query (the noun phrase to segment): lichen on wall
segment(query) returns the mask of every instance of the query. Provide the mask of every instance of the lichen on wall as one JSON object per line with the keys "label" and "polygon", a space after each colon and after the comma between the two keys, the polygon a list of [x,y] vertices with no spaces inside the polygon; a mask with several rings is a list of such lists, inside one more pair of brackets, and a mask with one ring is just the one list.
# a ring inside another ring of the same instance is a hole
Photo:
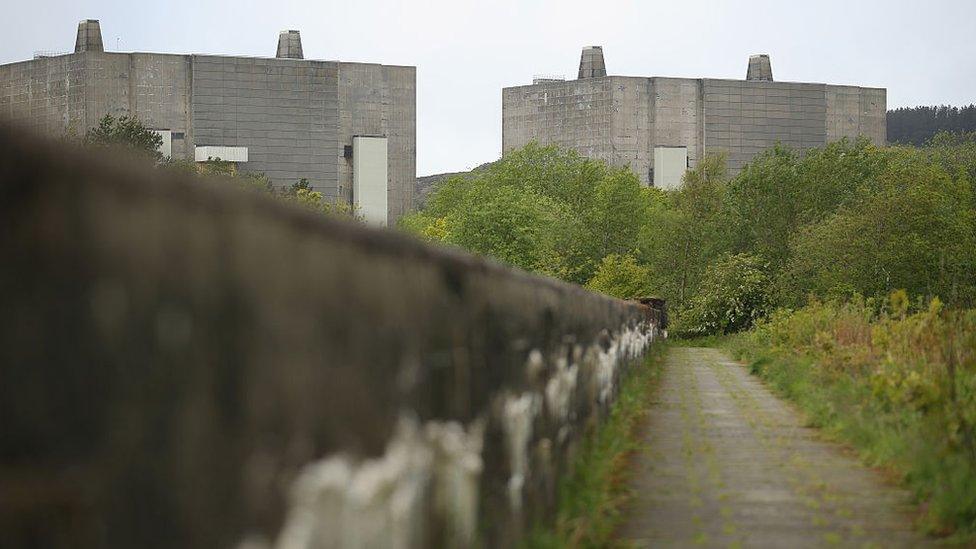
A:
{"label": "lichen on wall", "polygon": [[503,426],[506,438],[510,467],[510,476],[508,482],[508,491],[512,510],[520,510],[522,506],[522,489],[529,471],[528,444],[531,439],[534,419],[539,412],[540,404],[539,396],[530,392],[526,392],[519,395],[508,396],[505,400],[503,408]]}
{"label": "lichen on wall", "polygon": [[429,517],[437,515],[446,518],[446,538],[451,546],[460,547],[473,542],[476,535],[479,476],[482,470],[481,451],[484,425],[476,420],[467,430],[456,422],[428,422],[422,425],[406,412],[401,418],[384,455],[378,458],[358,460],[346,455],[333,455],[306,466],[292,484],[291,501],[285,524],[275,545],[277,549],[358,548],[384,547],[407,548],[427,546],[431,533],[428,529]]}

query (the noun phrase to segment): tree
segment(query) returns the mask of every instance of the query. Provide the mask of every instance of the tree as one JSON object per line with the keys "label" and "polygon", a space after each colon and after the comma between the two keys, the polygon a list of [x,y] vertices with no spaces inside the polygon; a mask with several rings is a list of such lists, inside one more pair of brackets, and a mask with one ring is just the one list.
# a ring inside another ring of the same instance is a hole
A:
{"label": "tree", "polygon": [[293,197],[297,196],[300,191],[312,191],[311,182],[306,178],[301,178],[296,182],[294,183],[284,191],[285,196]]}
{"label": "tree", "polygon": [[725,203],[726,187],[726,158],[722,155],[708,155],[698,166],[686,173],[681,188],[655,197],[648,206],[647,221],[641,226],[639,240],[640,259],[652,269],[653,284],[658,294],[663,296],[676,308],[682,307],[695,292],[708,262],[728,248],[729,225]]}
{"label": "tree", "polygon": [[940,165],[930,162],[920,153],[905,150],[893,159],[878,179],[878,190],[866,193],[820,222],[804,226],[791,242],[791,257],[779,284],[783,302],[799,305],[807,295],[826,296],[860,294],[866,296],[884,297],[895,289],[905,289],[912,296],[939,296],[953,303],[972,303],[976,295],[976,224],[968,182],[951,178]]}
{"label": "tree", "polygon": [[902,287],[914,298],[936,295],[955,306],[976,303],[976,146],[976,139],[962,134],[941,134],[922,149],[902,146],[878,147],[864,139],[842,140],[802,154],[780,145],[757,156],[740,174],[728,181],[723,156],[708,156],[686,174],[679,190],[643,188],[634,174],[557,148],[529,145],[476,172],[443,180],[432,194],[425,209],[402,219],[401,226],[427,239],[455,244],[537,272],[619,296],[657,295],[665,298],[685,333],[707,333],[745,329],[774,305],[802,305],[810,296],[824,298],[836,295],[882,296]]}
{"label": "tree", "polygon": [[786,262],[789,253],[788,244],[789,237],[795,229],[799,220],[804,189],[801,185],[797,154],[793,149],[777,145],[756,156],[729,185],[727,199],[732,218],[732,229],[738,250],[751,252],[764,258],[776,268]]}
{"label": "tree", "polygon": [[123,148],[149,158],[154,161],[162,160],[162,154],[159,149],[163,142],[161,135],[145,126],[137,119],[126,115],[116,118],[107,113],[99,122],[97,126],[89,129],[86,133],[84,140],[85,145],[97,147],[110,147]]}
{"label": "tree", "polygon": [[596,272],[586,285],[590,289],[623,299],[631,299],[648,296],[652,293],[650,286],[650,269],[638,263],[632,255],[622,255],[612,254],[603,258]]}
{"label": "tree", "polygon": [[922,146],[940,132],[946,132],[956,134],[976,131],[976,105],[972,104],[963,107],[945,106],[931,106],[905,107],[887,111],[887,140],[891,143],[909,144],[917,146]]}
{"label": "tree", "polygon": [[951,177],[960,180],[968,180],[972,202],[972,208],[976,211],[976,131],[954,134],[944,131],[939,133],[928,142],[923,150],[931,160],[939,163]]}
{"label": "tree", "polygon": [[497,186],[482,180],[470,188],[459,208],[446,217],[445,241],[478,253],[490,256],[527,270],[534,270],[542,258],[545,239],[552,221],[552,208],[548,207],[548,201],[526,190],[505,185]]}
{"label": "tree", "polygon": [[320,192],[313,190],[307,178],[302,178],[283,192],[271,190],[273,194],[283,199],[300,205],[310,210],[325,214],[330,216],[344,218],[363,222],[362,217],[355,207],[340,199],[330,202]]}
{"label": "tree", "polygon": [[454,244],[524,268],[581,284],[590,280],[605,255],[627,253],[635,248],[640,226],[646,219],[648,196],[630,169],[611,169],[601,162],[584,159],[574,152],[532,143],[521,149],[509,152],[501,159],[481,170],[443,180],[432,193],[423,211],[403,217],[400,227],[427,238]]}
{"label": "tree", "polygon": [[725,254],[716,259],[706,269],[699,292],[691,299],[687,308],[676,311],[673,331],[677,334],[694,336],[736,332],[750,328],[757,320],[765,316],[770,308],[768,267],[760,257],[747,254]]}

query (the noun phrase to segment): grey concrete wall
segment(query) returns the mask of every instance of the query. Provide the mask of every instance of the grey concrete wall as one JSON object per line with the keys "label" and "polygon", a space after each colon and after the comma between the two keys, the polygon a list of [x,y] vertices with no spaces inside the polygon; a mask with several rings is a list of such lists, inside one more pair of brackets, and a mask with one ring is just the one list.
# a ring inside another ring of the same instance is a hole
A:
{"label": "grey concrete wall", "polygon": [[343,158],[343,145],[351,145],[354,135],[386,135],[389,139],[389,214],[391,224],[411,209],[416,175],[416,68],[289,59],[160,54],[85,52],[0,66],[0,117],[50,135],[83,134],[106,114],[137,116],[151,127],[173,131],[172,156],[192,160],[195,145],[247,146],[250,160],[241,166],[242,170],[266,173],[277,185],[289,185],[304,177],[330,200],[352,200],[352,160]]}
{"label": "grey concrete wall", "polygon": [[[191,135],[189,100],[189,62],[186,56],[155,54],[133,54],[85,52],[0,66],[0,116],[29,127],[38,132],[56,136],[67,134],[82,135],[105,115],[134,115],[151,127]],[[177,157],[192,157],[192,147],[187,147],[187,141],[177,138],[173,143],[173,154]]]}
{"label": "grey concrete wall", "polygon": [[691,166],[695,166],[700,157],[701,113],[701,81],[690,79],[627,77],[612,76],[563,82],[547,82],[534,85],[503,89],[503,150],[509,150],[521,147],[534,140],[544,145],[553,144],[575,150],[584,156],[603,160],[615,167],[629,166],[644,184],[649,184],[655,146],[684,145],[688,147]]}
{"label": "grey concrete wall", "polygon": [[882,89],[826,85],[826,129],[828,141],[835,141],[845,137],[852,139],[862,135],[877,145],[884,145],[886,141],[886,91]]}
{"label": "grey concrete wall", "polygon": [[212,145],[248,147],[249,161],[241,167],[248,171],[266,173],[277,185],[288,186],[302,178],[308,178],[313,188],[331,198],[335,197],[338,174],[337,142],[338,136],[337,63],[291,59],[225,57],[194,55],[192,59],[192,115],[194,126],[194,142],[196,146]]}
{"label": "grey concrete wall", "polygon": [[651,79],[635,77],[611,77],[612,100],[610,138],[611,142],[611,165],[619,167],[629,166],[645,185],[650,184],[650,169],[653,163],[654,107],[654,90]]}
{"label": "grey concrete wall", "polygon": [[190,100],[190,65],[188,56],[166,54],[116,53],[88,52],[87,57],[86,97],[84,117],[86,128],[95,126],[105,114],[137,116],[147,126],[158,129],[168,129],[175,133],[185,135],[183,139],[174,139],[171,152],[175,158],[193,158]]}
{"label": "grey concrete wall", "polygon": [[172,142],[172,154],[174,158],[192,159],[194,151],[191,100],[191,86],[192,70],[189,56],[156,54],[133,53],[128,56],[129,92],[129,113],[146,122],[155,128],[171,130],[175,135]]}
{"label": "grey concrete wall", "polygon": [[885,142],[886,118],[885,89],[800,83],[706,79],[617,77],[612,76],[564,82],[549,82],[503,89],[503,147],[505,151],[520,147],[533,140],[543,144],[555,144],[575,150],[584,156],[603,160],[614,166],[629,166],[648,185],[655,146],[687,146],[690,167],[696,167],[705,153],[728,153],[730,174],[734,175],[758,153],[779,143],[802,150],[845,137],[864,135],[879,145]]}
{"label": "grey concrete wall", "polygon": [[349,203],[352,199],[352,159],[343,157],[344,146],[352,146],[353,137],[360,135],[386,136],[388,140],[388,214],[391,227],[405,213],[411,210],[416,179],[416,71],[414,67],[342,62],[338,64],[338,141],[335,149],[338,160],[338,184],[342,191],[336,193]]}
{"label": "grey concrete wall", "polygon": [[650,171],[653,166],[653,150],[656,145],[687,145],[693,167],[700,157],[701,107],[700,81],[689,79],[628,77],[611,76],[564,82],[549,82],[503,89],[503,149],[507,151],[522,146],[534,140],[542,144],[554,144],[575,150],[587,157],[600,159],[615,167],[629,166],[644,184],[650,184]]}
{"label": "grey concrete wall", "polygon": [[553,519],[559,482],[584,434],[606,417],[622,377],[662,329],[662,311],[608,297],[462,253],[430,246],[392,231],[373,231],[219,183],[213,185],[38,142],[0,128],[0,376],[0,468],[3,484],[0,531],[12,547],[337,548],[514,547],[533,524]]}
{"label": "grey concrete wall", "polygon": [[545,145],[553,144],[576,150],[583,156],[613,163],[615,159],[612,148],[611,135],[611,113],[613,108],[612,79],[607,77],[560,82],[548,82],[536,85],[504,88],[502,92],[503,110],[503,151],[519,148],[532,141]]}
{"label": "grey concrete wall", "polygon": [[720,80],[705,79],[703,83],[704,89],[703,121],[705,151],[727,151],[730,174],[735,174],[758,153],[779,143],[801,150],[824,145],[826,141],[826,102],[824,85],[776,82]]}
{"label": "grey concrete wall", "polygon": [[654,98],[654,135],[651,141],[651,156],[653,162],[653,146],[687,146],[689,162],[692,167],[696,166],[702,156],[703,150],[701,141],[703,117],[703,101],[702,81],[697,79],[671,78],[653,78]]}
{"label": "grey concrete wall", "polygon": [[72,54],[38,59],[16,63],[0,65],[0,116],[40,133],[56,136],[63,135],[70,130],[83,134],[87,128],[85,113],[87,70],[87,54]]}

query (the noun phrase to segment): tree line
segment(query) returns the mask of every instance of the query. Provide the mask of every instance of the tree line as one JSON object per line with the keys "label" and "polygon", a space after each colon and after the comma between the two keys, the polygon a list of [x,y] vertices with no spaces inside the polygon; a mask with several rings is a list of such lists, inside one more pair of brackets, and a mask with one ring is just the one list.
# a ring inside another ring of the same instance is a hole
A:
{"label": "tree line", "polygon": [[971,132],[976,132],[976,104],[961,107],[949,106],[929,106],[907,107],[898,108],[887,112],[887,139],[889,143],[907,144],[922,146],[937,134],[944,131],[957,134]]}
{"label": "tree line", "polygon": [[570,151],[531,144],[478,171],[448,179],[435,190],[424,209],[402,219],[401,227],[425,238],[454,245],[533,271],[625,298],[653,295],[667,298],[677,330],[689,335],[731,332],[747,328],[776,308],[799,307],[812,298],[884,297],[897,288],[924,300],[936,295],[952,306],[972,306],[976,299],[976,134],[958,135],[942,133],[922,147],[876,147],[866,140],[843,140],[802,153],[779,145],[760,154],[734,178],[728,175],[724,156],[708,156],[686,174],[680,189],[667,191],[643,186],[628,168],[613,168]]}

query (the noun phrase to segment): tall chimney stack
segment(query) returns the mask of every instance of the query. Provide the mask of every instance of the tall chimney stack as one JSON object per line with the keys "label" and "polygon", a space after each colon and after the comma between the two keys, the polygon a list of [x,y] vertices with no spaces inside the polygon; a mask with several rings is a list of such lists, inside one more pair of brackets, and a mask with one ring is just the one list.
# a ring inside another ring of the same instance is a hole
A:
{"label": "tall chimney stack", "polygon": [[280,58],[303,59],[303,52],[299,30],[287,30],[280,32],[279,37],[276,57]]}
{"label": "tall chimney stack", "polygon": [[580,79],[598,77],[603,77],[607,75],[602,48],[601,46],[591,46],[589,47],[584,47],[582,51],[579,67],[578,78]]}
{"label": "tall chimney stack", "polygon": [[773,81],[770,59],[768,54],[750,55],[747,73],[746,80],[755,81]]}
{"label": "tall chimney stack", "polygon": [[100,52],[104,51],[99,21],[92,19],[79,21],[75,46],[75,53],[90,51],[95,51]]}

